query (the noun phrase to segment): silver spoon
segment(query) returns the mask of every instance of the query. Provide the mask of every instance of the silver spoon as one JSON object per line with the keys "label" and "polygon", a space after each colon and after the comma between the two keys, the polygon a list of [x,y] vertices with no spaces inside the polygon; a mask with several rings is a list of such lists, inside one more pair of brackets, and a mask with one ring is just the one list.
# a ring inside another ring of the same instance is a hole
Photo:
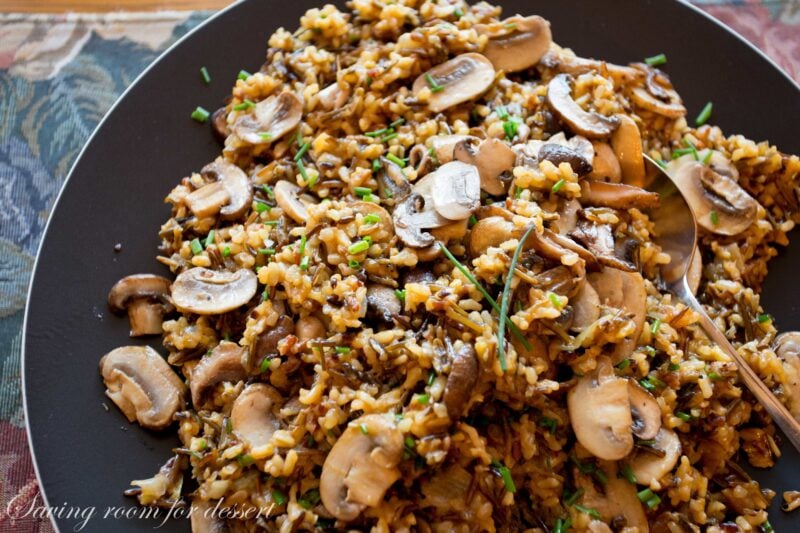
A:
{"label": "silver spoon", "polygon": [[721,347],[736,363],[741,379],[758,401],[770,415],[796,449],[800,450],[800,424],[762,381],[732,345],[706,313],[691,291],[687,279],[687,270],[692,261],[697,239],[697,225],[695,217],[685,198],[669,175],[649,157],[645,156],[648,176],[652,180],[647,189],[660,194],[660,206],[651,211],[651,218],[658,234],[652,239],[671,257],[670,263],[661,267],[661,274],[668,290],[684,302],[700,316],[699,323],[710,339]]}

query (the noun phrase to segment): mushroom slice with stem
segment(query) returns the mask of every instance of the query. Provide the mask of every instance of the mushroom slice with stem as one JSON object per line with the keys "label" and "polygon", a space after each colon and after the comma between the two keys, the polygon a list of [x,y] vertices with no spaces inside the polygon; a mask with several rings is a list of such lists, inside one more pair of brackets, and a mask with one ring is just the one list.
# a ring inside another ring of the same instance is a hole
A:
{"label": "mushroom slice with stem", "polygon": [[351,422],[329,452],[323,465],[320,481],[320,493],[322,502],[326,510],[339,520],[350,521],[355,520],[364,509],[376,506],[381,503],[387,490],[400,476],[398,465],[403,456],[403,435],[389,416],[376,414],[367,414]]}
{"label": "mushroom slice with stem", "polygon": [[655,441],[652,445],[652,451],[642,447],[634,454],[629,463],[638,484],[649,485],[660,479],[674,468],[682,452],[680,440],[677,434],[672,430],[661,427],[654,437]]}
{"label": "mushroom slice with stem", "polygon": [[106,388],[106,394],[120,409],[131,422],[136,421],[143,427],[156,430],[163,429],[170,425],[176,412],[184,408],[186,387],[183,382],[158,352],[148,346],[124,346],[113,350],[102,357],[99,366]]}
{"label": "mushroom slice with stem", "polygon": [[570,329],[581,331],[595,323],[599,319],[600,313],[600,301],[596,290],[588,283],[583,283],[576,296],[570,302],[573,307],[573,321]]}
{"label": "mushroom slice with stem", "polygon": [[435,114],[453,106],[478,97],[484,93],[494,81],[495,71],[490,61],[482,55],[477,53],[465,53],[434,67],[417,78],[411,88],[416,96],[426,88],[431,92],[428,102],[428,109]]}
{"label": "mushroom slice with stem", "polygon": [[619,124],[619,119],[615,117],[607,117],[594,112],[588,112],[582,109],[572,98],[570,85],[571,77],[566,74],[558,74],[549,83],[547,88],[546,101],[551,110],[576,133],[589,138],[607,138],[612,134]]}
{"label": "mushroom slice with stem", "polygon": [[613,183],[619,183],[622,179],[622,171],[620,163],[615,153],[610,144],[600,141],[593,141],[592,144],[594,154],[592,161],[593,170],[587,176],[588,179],[598,181],[605,181]]}
{"label": "mushroom slice with stem", "polygon": [[621,114],[616,116],[619,120],[619,126],[611,136],[610,143],[620,165],[622,182],[626,184],[638,187],[645,187],[645,172],[641,134],[635,121],[626,115]]}
{"label": "mushroom slice with stem", "polygon": [[396,235],[408,246],[416,248],[425,248],[434,244],[435,240],[433,236],[424,230],[440,227],[449,224],[449,220],[439,215],[429,202],[421,194],[411,193],[401,202],[395,208],[393,212],[393,219]]}
{"label": "mushroom slice with stem", "polygon": [[327,329],[324,323],[319,317],[312,315],[306,315],[297,320],[295,329],[295,333],[300,343],[305,343],[311,340],[326,338]]}
{"label": "mushroom slice with stem", "polygon": [[758,202],[736,183],[736,179],[719,173],[701,162],[695,161],[692,155],[685,155],[669,163],[667,171],[680,189],[694,213],[698,225],[715,234],[728,236],[738,234],[749,228],[757,219]]}
{"label": "mushroom slice with stem", "polygon": [[257,290],[257,277],[250,269],[241,269],[235,272],[221,271],[215,271],[201,267],[196,267],[185,271],[178,275],[171,288],[173,302],[180,311],[195,313],[203,315],[220,314],[233,310],[245,304],[252,299]]}
{"label": "mushroom slice with stem", "polygon": [[137,274],[124,277],[113,286],[108,296],[108,305],[113,312],[120,313],[127,311],[130,325],[130,337],[136,337],[146,335],[161,334],[163,317],[173,307],[169,302],[170,286],[171,282],[166,278],[150,274]]}
{"label": "mushroom slice with stem", "polygon": [[655,398],[647,391],[632,380],[628,380],[630,407],[633,419],[633,424],[632,428],[634,435],[641,439],[648,440],[655,438],[661,427],[661,410]]}
{"label": "mushroom slice with stem", "polygon": [[617,344],[612,354],[612,362],[615,364],[629,356],[635,348],[645,324],[647,291],[642,276],[637,272],[626,272],[613,268],[606,268],[599,272],[592,273],[586,278],[596,291],[602,304],[617,309],[623,309],[631,318],[636,326],[634,332],[627,338]]}
{"label": "mushroom slice with stem", "polygon": [[431,138],[430,144],[434,155],[439,164],[448,163],[454,159],[454,153],[456,145],[466,140],[472,144],[480,142],[480,138],[469,135],[438,135]]}
{"label": "mushroom slice with stem", "polygon": [[680,98],[675,90],[669,89],[668,93],[670,97],[668,101],[660,99],[654,96],[644,88],[640,87],[636,87],[631,92],[631,100],[642,109],[673,119],[678,119],[686,115],[686,109],[681,102]]}
{"label": "mushroom slice with stem", "polygon": [[540,63],[549,68],[553,68],[557,71],[575,76],[591,72],[596,72],[610,77],[624,85],[643,78],[644,74],[641,70],[628,66],[624,66],[603,61],[575,56],[568,53],[563,49],[553,47],[541,58]]}
{"label": "mushroom slice with stem", "polygon": [[453,155],[456,160],[475,166],[478,170],[480,178],[480,188],[493,196],[506,193],[509,181],[501,179],[501,175],[513,168],[516,156],[513,150],[501,140],[493,138],[489,138],[477,143],[466,139],[456,144],[453,151]]}
{"label": "mushroom slice with stem", "polygon": [[280,425],[273,411],[282,401],[282,395],[272,386],[261,383],[253,383],[244,388],[233,404],[231,412],[231,427],[236,436],[249,445],[250,449],[258,448],[267,445],[270,441],[275,431],[279,429]]}
{"label": "mushroom slice with stem", "polygon": [[800,332],[791,331],[780,334],[776,338],[773,345],[774,351],[782,361],[785,373],[784,389],[788,398],[787,406],[792,414],[796,419],[800,420]]}
{"label": "mushroom slice with stem", "polygon": [[212,350],[210,354],[203,356],[197,366],[193,369],[189,380],[192,400],[195,409],[199,410],[206,406],[213,389],[216,385],[224,381],[235,382],[241,381],[247,378],[247,373],[243,365],[242,360],[246,350],[234,342],[223,341]]}
{"label": "mushroom slice with stem", "polygon": [[299,186],[287,180],[281,180],[276,183],[273,188],[275,196],[275,200],[279,207],[291,218],[297,223],[304,224],[308,219],[308,213],[306,205],[315,203],[309,195],[301,195]]}
{"label": "mushroom slice with stem", "polygon": [[447,378],[443,395],[443,402],[447,409],[448,415],[452,421],[457,421],[466,411],[475,385],[478,379],[479,369],[478,361],[473,345],[457,342],[454,347],[447,338],[447,349],[450,361],[450,371]]}
{"label": "mushroom slice with stem", "polygon": [[535,15],[526,17],[515,16],[493,25],[476,25],[475,28],[479,35],[487,35],[489,39],[483,52],[497,70],[504,70],[508,72],[514,72],[526,69],[535,65],[549,49],[552,42],[552,36],[549,22],[544,18]]}
{"label": "mushroom slice with stem", "polygon": [[194,215],[200,218],[219,214],[223,220],[229,220],[241,217],[252,204],[252,191],[248,177],[239,167],[221,158],[219,158],[213,162],[205,166],[201,171],[204,175],[214,179],[214,181],[188,194],[184,201]]}
{"label": "mushroom slice with stem", "polygon": [[659,195],[636,186],[600,181],[584,180],[580,182],[581,190],[581,195],[579,199],[583,205],[601,206],[616,209],[628,209],[632,208],[643,209],[657,207],[659,203]]}
{"label": "mushroom slice with stem", "polygon": [[568,410],[571,424],[579,443],[591,453],[600,459],[611,460],[621,459],[629,454],[633,448],[632,419],[629,401],[628,380],[615,376],[612,365],[607,358],[600,358],[597,369],[581,378],[568,394]]}
{"label": "mushroom slice with stem", "polygon": [[240,139],[251,144],[268,144],[277,140],[296,127],[302,118],[303,104],[297,96],[290,92],[284,92],[276,96],[272,96],[258,103],[247,112],[240,115],[235,119],[231,129]]}

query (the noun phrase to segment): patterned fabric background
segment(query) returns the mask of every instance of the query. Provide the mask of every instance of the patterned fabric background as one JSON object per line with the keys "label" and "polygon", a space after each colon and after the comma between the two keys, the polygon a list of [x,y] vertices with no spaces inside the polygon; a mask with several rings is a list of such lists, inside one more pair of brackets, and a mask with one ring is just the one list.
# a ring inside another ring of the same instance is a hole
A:
{"label": "patterned fabric background", "polygon": [[[81,147],[115,99],[159,53],[209,15],[204,12],[163,12],[147,14],[67,15],[34,15],[0,14],[0,204],[0,531],[49,532],[53,529],[47,518],[21,517],[39,494],[27,445],[20,387],[20,351],[24,304],[34,257],[51,207],[69,169]],[[769,55],[796,80],[800,80],[800,0],[694,0],[697,5],[734,28]]]}

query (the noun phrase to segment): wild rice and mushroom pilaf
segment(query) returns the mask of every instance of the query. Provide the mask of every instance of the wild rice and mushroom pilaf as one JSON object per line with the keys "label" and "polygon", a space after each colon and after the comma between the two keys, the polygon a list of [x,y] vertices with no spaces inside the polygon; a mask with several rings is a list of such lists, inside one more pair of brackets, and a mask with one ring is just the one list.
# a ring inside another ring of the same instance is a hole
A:
{"label": "wild rice and mushroom pilaf", "polygon": [[[452,0],[350,0],[347,12],[329,5],[307,11],[294,33],[281,28],[272,35],[261,72],[241,74],[225,107],[209,118],[225,145],[219,158],[180,182],[167,196],[173,214],[161,228],[160,260],[178,276],[174,281],[147,274],[123,278],[108,296],[113,309],[129,314],[132,336],[162,334],[167,359],[150,347],[122,346],[103,357],[100,366],[108,395],[130,420],[153,430],[177,427],[181,446],[155,477],[131,483],[141,505],[238,509],[237,520],[193,512],[193,531],[353,529],[379,531],[770,531],[766,508],[776,494],[752,480],[738,464],[771,467],[780,454],[774,425],[737,378],[736,366],[699,330],[695,313],[665,291],[658,270],[671,259],[654,244],[648,211],[659,203],[658,195],[647,191],[643,153],[657,160],[679,181],[701,225],[701,243],[689,276],[700,301],[766,384],[800,417],[800,334],[778,334],[757,296],[770,260],[798,219],[798,158],[706,124],[710,109],[690,119],[658,56],[624,66],[583,58],[552,42],[549,22],[537,16],[501,18],[500,7]],[[181,486],[187,468],[197,487]]]}

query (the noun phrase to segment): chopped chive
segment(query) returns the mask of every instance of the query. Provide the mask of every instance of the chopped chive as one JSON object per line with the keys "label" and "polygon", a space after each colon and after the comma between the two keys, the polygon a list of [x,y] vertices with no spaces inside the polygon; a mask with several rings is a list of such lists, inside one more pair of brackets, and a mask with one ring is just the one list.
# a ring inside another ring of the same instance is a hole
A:
{"label": "chopped chive", "polygon": [[385,188],[384,191],[384,195],[388,198],[393,198],[393,193],[389,188]]}
{"label": "chopped chive", "polygon": [[288,499],[286,495],[282,491],[278,489],[273,489],[271,492],[272,499],[280,506],[286,503]]}
{"label": "chopped chive", "polygon": [[689,414],[685,412],[681,411],[676,411],[676,416],[685,422],[690,422],[692,418],[693,417]]}
{"label": "chopped chive", "polygon": [[696,126],[701,126],[705,124],[709,119],[712,113],[713,109],[713,103],[709,101],[705,105],[702,109],[696,118],[695,121]]}
{"label": "chopped chive", "polygon": [[263,212],[271,210],[271,206],[270,206],[265,202],[261,200],[257,199],[255,201],[256,204],[255,208],[257,213],[263,213]]}
{"label": "chopped chive", "polygon": [[370,243],[364,240],[362,240],[352,244],[348,248],[348,253],[352,255],[356,255],[364,252],[369,249]]}
{"label": "chopped chive", "polygon": [[509,118],[509,114],[505,107],[501,105],[496,108],[495,107],[495,112],[498,118],[502,119],[500,120],[505,120]]}
{"label": "chopped chive", "polygon": [[426,405],[430,402],[430,397],[428,393],[424,393],[416,396],[415,401],[416,399],[416,402],[422,405]]}
{"label": "chopped chive", "polygon": [[635,475],[632,470],[631,466],[627,463],[625,463],[622,468],[620,474],[623,477],[633,484],[637,482]]}
{"label": "chopped chive", "polygon": [[379,215],[373,214],[367,214],[361,219],[368,225],[372,225],[377,223],[381,221],[381,219]]}
{"label": "chopped chive", "polygon": [[353,269],[360,269],[361,265],[362,264],[358,261],[352,259],[348,261],[348,266]]}
{"label": "chopped chive", "polygon": [[655,335],[659,332],[662,322],[660,318],[656,318],[652,324],[651,327],[651,331],[652,335]]}
{"label": "chopped chive", "polygon": [[399,135],[395,132],[394,132],[385,136],[380,139],[380,142],[384,143],[397,137]]}
{"label": "chopped chive", "polygon": [[456,8],[453,13],[459,20],[464,15],[463,11],[459,8]]}
{"label": "chopped chive", "polygon": [[685,146],[690,149],[695,161],[700,161],[699,155],[697,151],[696,147],[688,138],[684,138],[683,141]]}
{"label": "chopped chive", "polygon": [[251,76],[252,74],[244,70],[240,70],[237,76],[237,79],[241,80],[245,80]]}
{"label": "chopped chive", "polygon": [[275,255],[277,251],[273,248],[263,248],[258,250],[259,255]]}
{"label": "chopped chive", "polygon": [[601,470],[597,469],[592,473],[595,478],[599,482],[603,485],[607,485],[608,479],[605,473]]}
{"label": "chopped chive", "polygon": [[234,110],[239,111],[246,110],[252,107],[255,107],[256,104],[252,101],[248,99],[245,99],[244,101],[234,106],[233,107]]}
{"label": "chopped chive", "polygon": [[592,508],[588,508],[583,506],[579,504],[574,504],[574,508],[579,511],[588,515],[596,519],[600,519],[601,517],[600,513],[596,509]]}
{"label": "chopped chive", "polygon": [[272,188],[268,185],[264,184],[266,185],[262,185],[262,189],[269,199],[270,198],[274,198],[274,192]]}
{"label": "chopped chive", "polygon": [[226,433],[230,434],[231,432],[232,434],[232,422],[230,418],[226,418],[225,421],[225,425]]}
{"label": "chopped chive", "polygon": [[302,255],[304,254],[307,242],[307,237],[304,233],[304,235],[302,235],[299,243],[298,252],[301,256]]}
{"label": "chopped chive", "polygon": [[713,381],[716,381],[721,379],[721,375],[716,372],[712,371],[707,373],[708,378]]}
{"label": "chopped chive", "polygon": [[266,220],[268,221],[264,221],[261,223],[265,225],[276,226],[280,224],[280,220]]}
{"label": "chopped chive", "polygon": [[310,259],[309,256],[304,256],[301,260],[301,261],[299,265],[302,271],[303,270],[307,270],[309,266]]}
{"label": "chopped chive", "polygon": [[640,501],[646,505],[651,510],[655,508],[660,504],[661,500],[659,496],[653,492],[649,487],[643,490],[638,492],[637,495]]}
{"label": "chopped chive", "polygon": [[556,420],[546,417],[542,417],[539,421],[539,425],[548,429],[551,434],[555,434],[557,430],[558,424]]}
{"label": "chopped chive", "polygon": [[667,57],[663,52],[654,56],[648,57],[644,60],[647,65],[652,66],[659,66],[667,63]]}
{"label": "chopped chive", "polygon": [[192,254],[195,255],[202,253],[203,249],[203,247],[198,238],[196,238],[191,241],[190,246]]}
{"label": "chopped chive", "polygon": [[640,383],[643,387],[649,391],[652,391],[656,388],[654,384],[650,381],[648,377],[647,377],[640,380]]}
{"label": "chopped chive", "polygon": [[204,451],[208,446],[207,442],[204,438],[200,438],[197,442],[198,442],[197,448],[198,446],[199,451]]}
{"label": "chopped chive", "polygon": [[359,428],[362,434],[367,435],[369,434],[369,432],[368,428],[365,423],[361,423],[359,426]]}
{"label": "chopped chive", "polygon": [[770,315],[765,313],[763,313],[758,315],[757,320],[758,323],[761,324],[768,322],[770,322],[772,319]]}
{"label": "chopped chive", "polygon": [[237,460],[242,467],[245,467],[250,465],[254,463],[254,458],[249,454],[242,454],[238,456],[237,455]]}
{"label": "chopped chive", "polygon": [[652,357],[653,355],[654,357],[656,353],[656,349],[652,346],[647,345],[644,348],[648,355]]}
{"label": "chopped chive", "polygon": [[436,375],[435,371],[431,370],[429,373],[427,381],[427,385],[430,386],[434,383],[436,376]]}
{"label": "chopped chive", "polygon": [[564,178],[560,179],[553,185],[551,189],[553,193],[557,193],[564,186],[566,182]]}
{"label": "chopped chive", "polygon": [[667,167],[667,163],[661,159],[655,159],[656,164],[662,168],[662,169],[666,169]]}
{"label": "chopped chive", "polygon": [[524,188],[517,187],[515,191],[515,199],[519,199],[521,196],[523,189]]}
{"label": "chopped chive", "polygon": [[380,129],[371,131],[369,132],[365,132],[364,135],[370,137],[377,137],[388,133],[392,133],[394,131],[393,128],[386,127]]}
{"label": "chopped chive", "polygon": [[[270,369],[271,359],[269,358],[264,358],[261,363],[259,369],[259,373],[262,374],[266,372]],[[266,289],[265,292],[266,294]]]}
{"label": "chopped chive", "polygon": [[269,288],[267,287],[262,293],[262,301],[268,301],[270,298],[269,292]]}
{"label": "chopped chive", "polygon": [[719,220],[718,215],[716,211],[711,211],[709,216],[712,223],[715,226],[719,224]]}
{"label": "chopped chive", "polygon": [[713,150],[709,149],[708,150],[707,154],[703,157],[702,162],[703,164],[707,165],[710,161],[713,155]]}
{"label": "chopped chive", "polygon": [[630,365],[631,361],[630,359],[624,359],[616,365],[616,368],[622,370],[626,369]]}
{"label": "chopped chive", "polygon": [[676,159],[684,155],[690,154],[694,153],[692,148],[680,148],[678,149],[673,150],[672,155],[672,159]]}
{"label": "chopped chive", "polygon": [[215,240],[215,230],[211,229],[213,230],[210,230],[204,242],[205,249],[206,247],[207,249],[209,245],[214,244]]}
{"label": "chopped chive", "polygon": [[336,346],[335,349],[335,353],[340,354],[346,354],[350,353],[351,349],[349,347],[343,346]]}
{"label": "chopped chive", "polygon": [[225,246],[222,252],[222,256],[225,257],[229,257],[231,254],[231,249],[229,246]]}
{"label": "chopped chive", "polygon": [[206,85],[210,84],[211,80],[211,78],[208,69],[205,66],[201,67],[200,72],[201,77]]}
{"label": "chopped chive", "polygon": [[503,129],[505,133],[507,140],[513,140],[517,133],[518,127],[518,123],[513,120],[508,120],[503,123]]}
{"label": "chopped chive", "polygon": [[413,438],[414,437],[408,436],[404,438],[404,444],[405,448],[406,448],[413,451],[415,448],[415,442]]}
{"label": "chopped chive", "polygon": [[355,187],[353,192],[357,195],[355,196],[360,196],[362,197],[366,195],[370,194],[373,192],[371,188],[365,187]]}
{"label": "chopped chive", "polygon": [[[440,248],[445,255],[464,276],[471,282],[487,301],[494,310],[500,313],[501,309],[497,303],[464,265],[460,263],[441,241],[438,243]],[[506,316],[505,321],[512,333],[516,335],[527,351],[531,349],[531,345],[516,325]],[[505,363],[504,358],[501,361],[501,367]],[[501,314],[501,324],[503,322]],[[525,242],[524,238],[521,242]]]}
{"label": "chopped chive", "polygon": [[395,128],[404,124],[405,123],[405,119],[401,117],[389,124],[390,128]]}
{"label": "chopped chive", "polygon": [[436,93],[444,90],[444,87],[437,83],[435,79],[431,75],[430,73],[425,73],[424,78],[432,92]]}
{"label": "chopped chive", "polygon": [[401,289],[398,289],[394,291],[394,293],[399,300],[404,303],[405,301],[406,295],[406,291],[405,289],[399,290]]}
{"label": "chopped chive", "polygon": [[295,154],[294,159],[294,161],[299,161],[305,154],[308,150],[310,146],[310,142],[306,142],[300,147],[299,151]]}
{"label": "chopped chive", "polygon": [[765,533],[771,533],[775,530],[774,529],[770,522],[767,520],[762,524],[762,528],[764,532]]}
{"label": "chopped chive", "polygon": [[475,215],[470,215],[468,222],[468,224],[470,228],[474,226],[478,221]]}
{"label": "chopped chive", "polygon": [[492,463],[495,468],[500,475],[503,481],[506,491],[507,491],[513,494],[517,490],[510,472],[509,468],[498,461],[493,461]]}
{"label": "chopped chive", "polygon": [[372,171],[376,173],[381,170],[381,163],[379,159],[374,159],[372,163]]}
{"label": "chopped chive", "polygon": [[210,114],[207,110],[200,106],[197,106],[195,110],[191,114],[191,118],[200,123],[204,123],[209,119]]}
{"label": "chopped chive", "polygon": [[561,309],[562,305],[562,301],[560,297],[556,294],[552,292],[548,292],[548,297],[552,305],[558,309]]}
{"label": "chopped chive", "polygon": [[583,488],[577,490],[564,499],[564,505],[568,507],[574,505],[581,497],[585,493]]}
{"label": "chopped chive", "polygon": [[321,497],[320,493],[318,489],[311,489],[302,496],[298,501],[301,506],[306,509],[311,509],[320,503]]}
{"label": "chopped chive", "polygon": [[572,523],[571,518],[567,517],[566,519],[562,518],[558,518],[555,523],[553,529],[553,533],[567,533],[570,528]]}
{"label": "chopped chive", "polygon": [[402,168],[406,167],[406,162],[402,159],[398,157],[393,154],[390,153],[386,155],[386,158]]}
{"label": "chopped chive", "polygon": [[668,370],[673,372],[676,371],[680,370],[680,365],[675,363],[670,363],[668,366]]}
{"label": "chopped chive", "polygon": [[517,28],[517,24],[515,23],[507,23],[503,26],[507,29],[513,30]]}

